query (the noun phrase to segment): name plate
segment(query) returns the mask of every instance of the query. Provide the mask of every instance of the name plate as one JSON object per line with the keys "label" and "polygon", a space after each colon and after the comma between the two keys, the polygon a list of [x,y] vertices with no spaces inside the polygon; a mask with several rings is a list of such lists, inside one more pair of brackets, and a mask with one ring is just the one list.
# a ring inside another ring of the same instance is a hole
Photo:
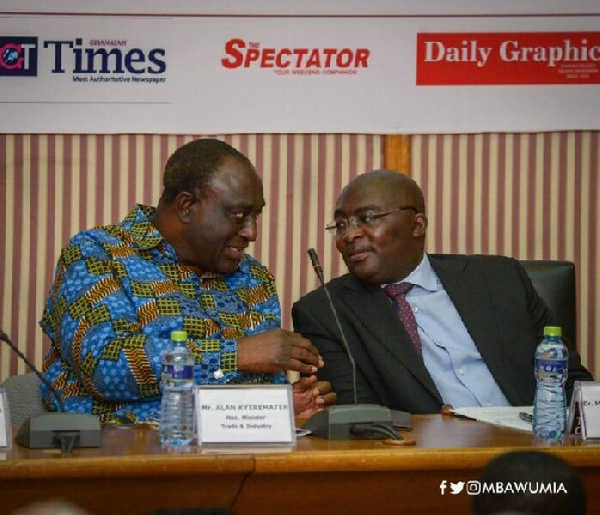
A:
{"label": "name plate", "polygon": [[581,434],[582,440],[596,439],[600,439],[600,382],[590,381],[576,381],[575,384],[569,412],[569,432],[575,434]]}
{"label": "name plate", "polygon": [[195,390],[197,438],[199,445],[269,445],[294,446],[296,442],[293,405],[292,384],[284,385],[209,385],[197,386]]}
{"label": "name plate", "polygon": [[0,448],[10,448],[12,443],[12,426],[9,409],[8,408],[8,401],[6,391],[2,388],[0,388]]}

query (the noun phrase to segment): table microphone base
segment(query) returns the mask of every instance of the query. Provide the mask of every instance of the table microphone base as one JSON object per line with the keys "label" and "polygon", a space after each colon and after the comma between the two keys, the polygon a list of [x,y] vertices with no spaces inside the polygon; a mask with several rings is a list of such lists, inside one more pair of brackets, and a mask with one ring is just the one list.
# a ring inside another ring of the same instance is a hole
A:
{"label": "table microphone base", "polygon": [[[318,412],[306,421],[302,427],[318,437],[330,440],[371,439],[377,439],[388,438],[377,432],[369,432],[368,426],[375,425],[384,426],[394,433],[391,410],[385,407],[373,404],[352,404],[346,405],[331,406],[322,411]],[[355,429],[363,429],[358,431]]]}
{"label": "table microphone base", "polygon": [[19,428],[15,441],[28,448],[36,448],[43,449],[60,448],[64,450],[65,446],[72,448],[83,447],[99,447],[101,442],[101,435],[99,417],[90,414],[57,412],[47,413],[27,419]]}

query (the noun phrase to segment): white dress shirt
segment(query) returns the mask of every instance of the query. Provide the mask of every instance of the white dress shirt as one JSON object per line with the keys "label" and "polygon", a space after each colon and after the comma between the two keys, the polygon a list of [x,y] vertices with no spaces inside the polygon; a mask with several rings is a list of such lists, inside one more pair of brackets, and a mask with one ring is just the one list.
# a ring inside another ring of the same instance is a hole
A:
{"label": "white dress shirt", "polygon": [[478,406],[506,406],[510,405],[491,374],[448,295],[432,267],[425,253],[422,261],[410,275],[401,281],[410,283],[415,285],[405,296],[413,311],[417,322],[419,335],[422,342],[424,362],[445,403],[456,408]]}

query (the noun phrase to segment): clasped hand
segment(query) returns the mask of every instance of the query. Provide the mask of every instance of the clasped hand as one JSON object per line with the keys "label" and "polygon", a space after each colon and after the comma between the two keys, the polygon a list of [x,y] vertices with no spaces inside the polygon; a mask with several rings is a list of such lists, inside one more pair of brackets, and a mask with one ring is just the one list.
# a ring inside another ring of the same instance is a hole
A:
{"label": "clasped hand", "polygon": [[303,377],[293,384],[293,400],[295,417],[300,418],[308,418],[314,414],[330,405],[334,405],[337,401],[337,395],[332,390],[331,384],[326,381],[318,381],[316,376]]}
{"label": "clasped hand", "polygon": [[323,366],[323,361],[317,350],[310,341],[299,334],[282,329],[273,329],[266,332],[258,334],[239,340],[238,345],[238,369],[249,373],[275,373],[282,370],[296,371],[304,375],[313,375]]}
{"label": "clasped hand", "polygon": [[293,385],[294,408],[295,416],[301,418],[307,418],[328,405],[335,404],[337,397],[332,390],[329,382],[317,380],[316,371],[324,365],[324,361],[310,341],[299,334],[282,329],[275,329],[251,336],[238,341],[238,370],[253,373],[275,373],[281,371],[297,371],[303,377]]}

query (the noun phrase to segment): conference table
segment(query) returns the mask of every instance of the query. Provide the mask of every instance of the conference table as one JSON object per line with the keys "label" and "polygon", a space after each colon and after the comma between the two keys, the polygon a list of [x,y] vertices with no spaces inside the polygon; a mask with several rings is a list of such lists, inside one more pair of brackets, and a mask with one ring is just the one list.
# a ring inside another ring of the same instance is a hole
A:
{"label": "conference table", "polygon": [[141,426],[126,427],[106,426],[102,429],[102,445],[98,448],[78,448],[68,455],[61,455],[59,450],[27,449],[14,443],[11,450],[0,450],[0,513],[7,513],[35,502],[59,499],[68,501],[92,514],[150,514],[160,509],[204,508],[219,507],[230,508],[235,515],[253,514],[386,513],[469,513],[472,497],[464,491],[454,496],[447,487],[442,494],[441,482],[475,481],[483,467],[493,458],[510,450],[539,449],[556,454],[577,468],[587,486],[589,513],[600,513],[600,501],[594,494],[600,483],[600,446],[590,445],[573,437],[559,446],[543,447],[528,432],[446,415],[413,415],[413,431],[400,431],[405,437],[417,441],[413,446],[391,446],[381,441],[328,441],[312,436],[299,437],[294,449],[209,449],[193,446],[186,452],[174,453],[160,447],[157,429]]}

